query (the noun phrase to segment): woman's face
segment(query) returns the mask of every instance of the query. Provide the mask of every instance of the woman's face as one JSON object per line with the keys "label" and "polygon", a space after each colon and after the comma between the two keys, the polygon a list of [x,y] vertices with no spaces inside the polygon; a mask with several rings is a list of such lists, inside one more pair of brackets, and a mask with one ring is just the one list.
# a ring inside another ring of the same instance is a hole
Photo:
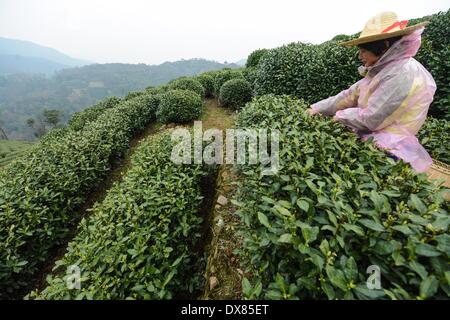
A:
{"label": "woman's face", "polygon": [[360,48],[359,51],[359,59],[363,64],[365,67],[369,67],[373,65],[378,61],[380,57],[376,55],[372,52],[363,48]]}

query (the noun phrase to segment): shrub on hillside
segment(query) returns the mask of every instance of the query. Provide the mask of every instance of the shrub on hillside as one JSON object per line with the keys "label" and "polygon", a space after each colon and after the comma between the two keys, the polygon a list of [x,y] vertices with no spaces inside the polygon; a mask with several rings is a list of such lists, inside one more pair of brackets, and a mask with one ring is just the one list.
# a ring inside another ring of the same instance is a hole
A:
{"label": "shrub on hillside", "polygon": [[158,120],[163,123],[187,123],[199,118],[201,116],[203,107],[203,102],[200,96],[194,92],[189,90],[171,90],[163,94],[162,94],[157,116]]}
{"label": "shrub on hillside", "polygon": [[183,90],[188,90],[192,91],[196,93],[201,97],[203,98],[205,95],[205,89],[201,83],[199,81],[192,78],[183,77],[175,80],[169,83],[169,90],[174,90],[178,89]]}
{"label": "shrub on hillside", "polygon": [[94,104],[93,106],[89,107],[82,111],[74,113],[68,123],[69,129],[77,130],[81,130],[84,126],[90,122],[94,121],[103,113],[108,109],[112,108],[119,104],[122,100],[114,96],[102,100]]}
{"label": "shrub on hillside", "polygon": [[145,94],[145,92],[141,91],[132,91],[130,92],[124,96],[123,100],[125,101],[130,100],[134,98]]}
{"label": "shrub on hillside", "polygon": [[123,101],[113,108],[108,109],[79,131],[69,129],[61,136],[48,137],[42,142],[35,145],[25,158],[15,160],[0,170],[0,298],[8,297],[24,286],[29,285],[28,281],[42,266],[51,257],[52,251],[70,232],[70,225],[78,218],[77,211],[95,187],[110,171],[113,160],[125,153],[134,134],[144,128],[147,124],[155,119],[155,112],[148,103],[151,98],[143,95],[127,101]]}
{"label": "shrub on hillside", "polygon": [[434,98],[432,105],[431,103],[429,114],[438,117],[450,120],[450,113],[449,109],[450,99],[449,72],[450,74],[450,38],[448,35],[450,32],[450,10],[443,12],[409,22],[413,24],[426,20],[431,23],[426,27],[422,37],[422,45],[416,57],[417,60],[423,64],[432,75],[437,85],[437,89]]}
{"label": "shrub on hillside", "polygon": [[[416,174],[407,163],[390,159],[370,142],[363,142],[344,126],[322,117],[312,117],[304,110],[309,106],[301,101],[287,97],[264,96],[254,100],[239,113],[237,128],[266,128],[279,130],[280,161],[279,170],[275,175],[261,175],[261,165],[242,165],[238,200],[240,217],[245,225],[241,230],[244,244],[241,255],[247,263],[249,278],[243,280],[244,297],[251,299],[420,299],[448,299],[450,292],[448,277],[449,242],[448,227],[450,222],[447,202],[443,200],[442,189],[429,182],[425,174]],[[380,289],[369,290],[366,284],[368,279],[367,268],[373,266],[381,272]]]}
{"label": "shrub on hillside", "polygon": [[205,96],[209,98],[212,97],[213,97],[214,91],[214,79],[213,75],[204,73],[195,77],[195,79],[201,83],[205,90]]}
{"label": "shrub on hillside", "polygon": [[319,45],[315,45],[300,43],[292,43],[269,51],[260,62],[255,83],[255,91],[257,95],[262,95],[271,93],[276,94],[287,94],[304,98],[309,104],[336,94],[345,89],[358,80],[360,77],[357,71],[357,50],[354,48],[347,48],[337,45],[332,41]]}
{"label": "shrub on hillside", "polygon": [[254,51],[248,56],[246,63],[246,68],[249,68],[256,67],[259,65],[261,58],[270,50],[266,49],[258,49]]}
{"label": "shrub on hillside", "polygon": [[450,121],[443,119],[436,119],[429,116],[420,130],[418,134],[418,138],[420,142],[426,149],[428,151],[432,158],[450,165]]}
{"label": "shrub on hillside", "polygon": [[214,96],[218,98],[220,93],[220,89],[225,82],[232,79],[237,78],[244,78],[241,70],[231,69],[223,69],[222,71],[216,74],[214,81]]}
{"label": "shrub on hillside", "polygon": [[153,87],[148,87],[145,89],[146,93],[151,94],[155,94],[155,95],[167,92],[169,90],[168,85],[161,85],[163,86]]}
{"label": "shrub on hillside", "polygon": [[[31,292],[30,297],[40,299],[167,299],[176,298],[177,294],[186,294],[203,289],[202,273],[204,266],[196,248],[201,238],[202,217],[201,212],[202,195],[201,182],[207,171],[203,165],[176,165],[171,160],[171,152],[174,146],[169,133],[165,133],[143,140],[132,156],[132,166],[122,180],[111,188],[103,201],[96,204],[91,214],[79,224],[77,235],[71,241],[65,254],[55,265],[56,274],[47,278],[48,284],[44,290]],[[82,290],[71,290],[65,283],[65,270],[75,264],[82,270],[83,277],[81,285]]]}
{"label": "shrub on hillside", "polygon": [[244,77],[248,82],[250,85],[252,89],[252,93],[254,92],[255,86],[255,82],[257,77],[257,73],[258,69],[254,67],[249,67],[251,68],[244,68],[242,71]]}
{"label": "shrub on hillside", "polygon": [[252,90],[250,84],[245,79],[237,78],[229,80],[223,84],[220,90],[219,99],[219,104],[222,106],[231,108],[236,110],[242,108],[247,102],[251,101],[252,97]]}

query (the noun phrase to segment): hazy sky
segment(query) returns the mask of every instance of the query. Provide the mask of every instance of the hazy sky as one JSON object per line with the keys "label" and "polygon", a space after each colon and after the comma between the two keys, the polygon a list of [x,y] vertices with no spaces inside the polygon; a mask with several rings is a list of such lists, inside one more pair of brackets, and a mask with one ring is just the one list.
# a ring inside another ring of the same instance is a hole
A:
{"label": "hazy sky", "polygon": [[249,53],[258,48],[270,48],[296,41],[318,43],[328,40],[337,34],[349,34],[361,31],[366,21],[372,16],[382,11],[395,11],[401,19],[415,18],[449,9],[450,0],[366,0],[362,1],[286,0],[259,0],[255,1],[241,0],[161,0],[155,1],[129,0],[0,0],[0,37],[27,40],[59,50],[71,56],[100,63],[113,62],[158,64],[167,61],[200,57],[213,60],[233,62],[247,57]]}

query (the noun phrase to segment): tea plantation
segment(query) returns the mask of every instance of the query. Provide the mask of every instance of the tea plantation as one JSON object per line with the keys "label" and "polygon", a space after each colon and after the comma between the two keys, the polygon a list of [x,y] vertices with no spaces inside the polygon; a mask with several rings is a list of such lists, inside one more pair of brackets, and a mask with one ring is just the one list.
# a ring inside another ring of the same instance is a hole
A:
{"label": "tea plantation", "polygon": [[[216,200],[218,165],[174,163],[171,159],[174,144],[170,136],[175,128],[191,130],[194,121],[200,119],[227,125],[236,116],[235,128],[275,129],[280,131],[280,169],[275,175],[262,175],[260,165],[242,164],[232,166],[238,176],[229,191],[230,201],[238,210],[228,212],[229,221],[236,218],[238,227],[228,229],[239,241],[230,240],[230,247],[218,249],[223,256],[234,256],[227,266],[239,272],[238,299],[448,299],[450,295],[450,268],[449,202],[445,200],[446,187],[429,180],[426,174],[417,174],[406,162],[393,160],[369,141],[363,142],[344,126],[321,116],[310,116],[306,111],[310,104],[337,93],[359,80],[357,50],[341,47],[336,42],[356,36],[341,35],[322,44],[291,43],[275,49],[258,49],[249,56],[246,67],[207,72],[193,77],[182,77],[162,86],[130,93],[122,99],[111,97],[73,115],[67,126],[53,130],[32,146],[0,141],[0,299],[172,299],[200,297],[205,288],[214,289],[212,283],[204,274],[219,274],[220,270],[209,270],[208,257],[216,253],[208,245],[216,236],[211,216]],[[439,86],[418,138],[434,159],[450,165],[449,44],[441,32],[450,28],[448,11],[427,17],[431,22],[423,36],[423,44],[417,57],[430,71]],[[381,275],[380,284],[374,288],[367,287],[368,270],[375,267]],[[98,196],[108,179],[113,180],[102,196]],[[120,174],[112,174],[120,164]],[[227,201],[217,201],[225,209]],[[11,157],[26,150],[23,156]],[[79,270],[79,278],[72,277]]]}

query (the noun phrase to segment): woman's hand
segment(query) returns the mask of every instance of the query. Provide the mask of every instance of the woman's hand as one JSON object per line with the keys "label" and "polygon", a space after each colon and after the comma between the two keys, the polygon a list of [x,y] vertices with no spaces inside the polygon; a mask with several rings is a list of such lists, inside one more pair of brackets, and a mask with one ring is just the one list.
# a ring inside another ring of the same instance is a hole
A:
{"label": "woman's hand", "polygon": [[308,112],[310,116],[313,116],[319,113],[319,112],[311,108],[310,108],[306,110],[308,111],[306,112]]}

